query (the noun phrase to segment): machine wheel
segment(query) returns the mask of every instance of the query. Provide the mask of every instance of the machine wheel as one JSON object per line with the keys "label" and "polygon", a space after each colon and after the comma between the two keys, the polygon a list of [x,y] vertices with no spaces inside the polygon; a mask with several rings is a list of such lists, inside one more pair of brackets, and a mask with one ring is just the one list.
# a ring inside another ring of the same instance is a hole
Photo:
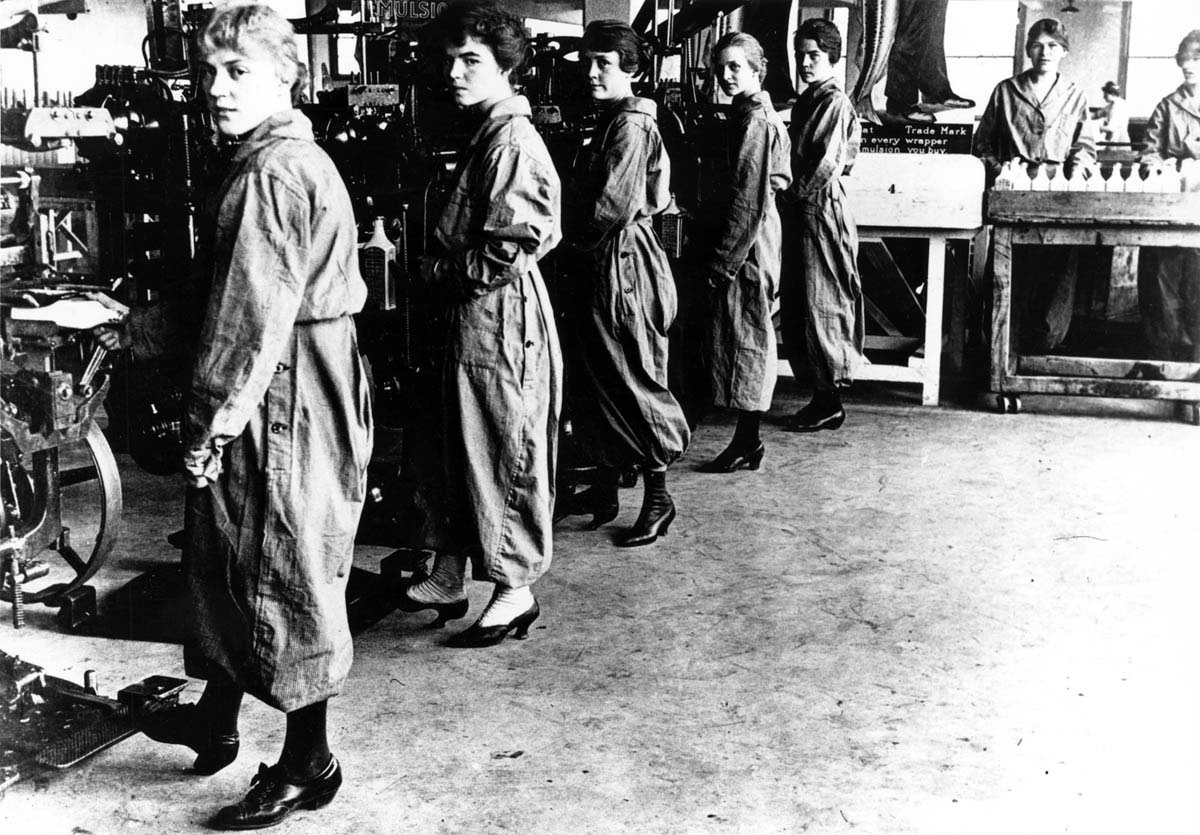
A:
{"label": "machine wheel", "polygon": [[1022,402],[1018,395],[1001,393],[996,396],[996,405],[997,411],[1003,414],[1009,413],[1014,414],[1020,413],[1022,409]]}
{"label": "machine wheel", "polygon": [[[85,584],[101,567],[117,542],[122,508],[122,492],[118,467],[110,447],[100,428],[94,422],[80,443],[23,456],[15,452],[15,446],[6,443],[0,482],[4,531],[0,531],[0,539],[7,540],[13,535],[26,538],[29,559],[42,563],[22,587],[24,602],[54,604],[54,599]],[[58,484],[61,525],[46,525],[45,508],[53,506],[53,496],[46,495]],[[0,582],[0,599],[11,604],[14,590],[6,579]],[[46,550],[58,554],[59,562],[44,558]]]}

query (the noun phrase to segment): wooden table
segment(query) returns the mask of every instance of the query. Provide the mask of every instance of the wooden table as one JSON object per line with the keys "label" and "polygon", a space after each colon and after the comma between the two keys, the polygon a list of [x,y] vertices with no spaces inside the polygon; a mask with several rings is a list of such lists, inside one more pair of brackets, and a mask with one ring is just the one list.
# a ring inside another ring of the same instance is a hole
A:
{"label": "wooden table", "polygon": [[[946,245],[953,240],[974,241],[982,227],[984,168],[979,159],[964,155],[865,153],[859,156],[850,177],[845,178],[850,210],[856,221],[861,242],[878,242],[886,238],[914,238],[928,240],[928,254],[924,331],[919,342],[920,356],[914,351],[903,365],[875,363],[862,366],[856,379],[920,384],[922,405],[938,405],[940,388]],[[892,336],[867,337],[867,348],[890,348],[904,341]],[[870,298],[865,299],[867,310],[879,322]],[[951,329],[961,334],[960,320]]]}
{"label": "wooden table", "polygon": [[991,385],[1001,411],[1016,411],[1020,409],[1019,393],[1034,393],[1165,399],[1190,403],[1192,423],[1200,416],[1200,363],[1018,354],[1012,343],[1012,253],[1016,244],[1134,247],[1200,247],[1200,193],[1145,194],[1007,191],[988,192],[986,217],[994,225],[993,244],[994,275],[991,350]]}

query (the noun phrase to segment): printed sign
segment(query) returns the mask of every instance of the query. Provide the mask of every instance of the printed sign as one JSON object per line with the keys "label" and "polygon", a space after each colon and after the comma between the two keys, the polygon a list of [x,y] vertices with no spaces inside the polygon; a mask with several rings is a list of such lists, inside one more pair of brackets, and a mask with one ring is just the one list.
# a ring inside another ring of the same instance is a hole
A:
{"label": "printed sign", "polygon": [[877,153],[970,154],[973,126],[968,124],[925,124],[879,125],[864,122],[862,136],[861,151]]}
{"label": "printed sign", "polygon": [[446,7],[447,3],[434,0],[366,0],[371,12],[371,19],[390,25],[397,23],[422,23],[433,19]]}

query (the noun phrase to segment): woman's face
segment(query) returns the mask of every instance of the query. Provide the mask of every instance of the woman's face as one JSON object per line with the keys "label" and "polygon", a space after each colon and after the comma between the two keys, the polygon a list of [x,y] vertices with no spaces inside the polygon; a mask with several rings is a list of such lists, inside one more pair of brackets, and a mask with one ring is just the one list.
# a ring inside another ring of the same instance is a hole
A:
{"label": "woman's face", "polygon": [[242,50],[219,49],[202,57],[200,80],[207,104],[219,132],[227,136],[238,136],[251,131],[272,115],[292,107],[291,90],[292,81],[282,79],[277,59],[261,47],[252,43],[243,46]]}
{"label": "woman's face", "polygon": [[722,50],[713,64],[717,80],[722,90],[727,96],[734,97],[756,94],[762,90],[757,68],[752,68],[742,47],[730,46]]}
{"label": "woman's face", "polygon": [[1177,62],[1181,70],[1183,76],[1184,84],[1194,88],[1200,83],[1200,54],[1193,54],[1189,56],[1183,56]]}
{"label": "woman's face", "polygon": [[1053,75],[1058,73],[1060,64],[1067,51],[1053,36],[1047,33],[1042,33],[1027,45],[1027,54],[1032,64],[1032,68],[1037,75]]}
{"label": "woman's face", "polygon": [[485,108],[504,98],[511,96],[513,91],[509,79],[509,72],[501,69],[491,48],[473,37],[467,36],[462,45],[445,44],[443,54],[443,68],[447,82],[451,88],[456,104],[463,108],[480,106]]}
{"label": "woman's face", "polygon": [[581,63],[589,83],[592,100],[599,102],[612,101],[632,96],[632,80],[634,74],[621,69],[620,64],[620,54],[616,51],[599,52],[590,50],[582,53]]}
{"label": "woman's face", "polygon": [[819,83],[833,77],[834,71],[827,52],[823,51],[817,41],[812,39],[804,39],[797,42],[796,49],[801,79],[807,84]]}

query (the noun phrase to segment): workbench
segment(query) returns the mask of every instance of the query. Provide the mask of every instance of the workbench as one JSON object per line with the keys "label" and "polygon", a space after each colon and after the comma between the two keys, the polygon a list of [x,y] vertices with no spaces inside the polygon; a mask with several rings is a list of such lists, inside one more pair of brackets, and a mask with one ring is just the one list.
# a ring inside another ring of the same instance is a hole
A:
{"label": "workbench", "polygon": [[992,189],[987,194],[986,219],[993,227],[993,302],[991,348],[991,383],[1000,411],[1019,411],[1021,393],[1167,399],[1189,404],[1192,423],[1200,416],[1200,363],[1155,360],[1020,354],[1013,345],[1013,247],[1021,245],[1101,246],[1122,247],[1200,247],[1200,192],[1122,193],[1054,191],[1009,191]]}
{"label": "workbench", "polygon": [[[946,296],[946,252],[949,241],[973,241],[979,236],[983,222],[984,167],[978,159],[967,155],[866,153],[860,154],[849,177],[844,178],[850,212],[856,221],[860,244],[878,243],[889,238],[914,238],[928,241],[928,256],[924,306],[918,313],[923,319],[923,332],[915,339],[903,335],[865,292],[864,299],[867,314],[886,334],[867,336],[866,347],[890,350],[910,348],[905,364],[865,363],[855,379],[920,384],[922,405],[938,405],[940,389],[943,309]],[[951,325],[951,337],[962,336],[962,317],[954,316]],[[950,280],[965,285],[969,275],[954,275]],[[866,248],[860,246],[860,264],[870,255]],[[968,265],[980,260],[967,258]]]}

